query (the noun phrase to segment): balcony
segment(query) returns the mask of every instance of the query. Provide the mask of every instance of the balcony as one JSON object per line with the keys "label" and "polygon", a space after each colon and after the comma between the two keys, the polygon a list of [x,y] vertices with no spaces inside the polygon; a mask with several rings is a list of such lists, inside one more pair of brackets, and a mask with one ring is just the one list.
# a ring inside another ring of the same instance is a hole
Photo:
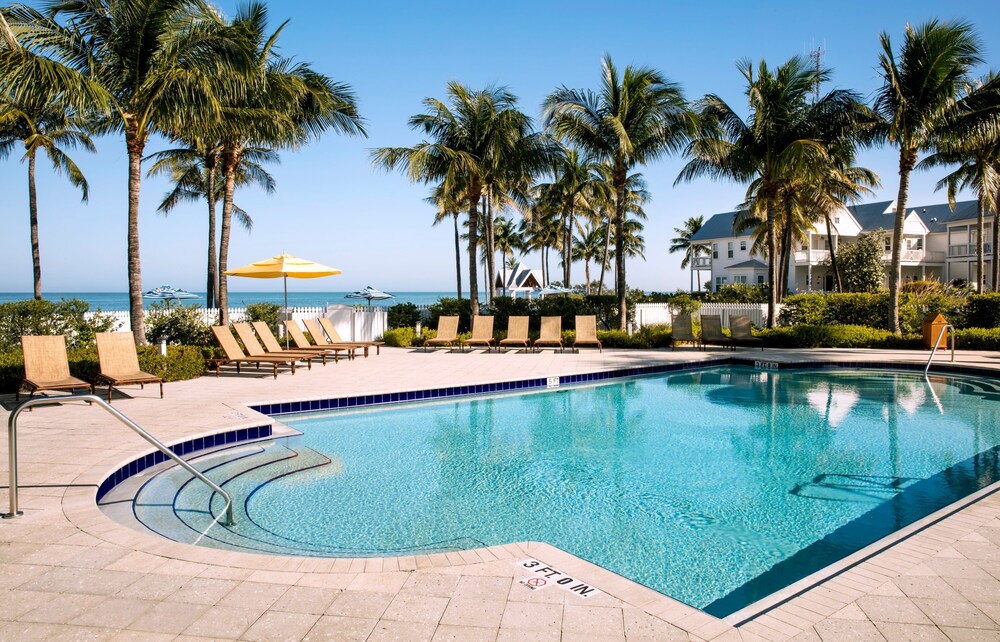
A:
{"label": "balcony", "polygon": [[[948,258],[963,257],[972,257],[976,255],[976,243],[964,244],[950,245],[948,251]],[[984,254],[991,254],[992,248],[990,243],[984,243]]]}
{"label": "balcony", "polygon": [[695,256],[690,263],[690,268],[692,271],[701,270],[711,270],[712,266],[712,258],[707,256]]}
{"label": "balcony", "polygon": [[[911,264],[945,263],[945,251],[929,251],[917,249],[907,249],[902,252],[901,262],[905,264]],[[795,265],[820,265],[829,263],[830,255],[830,250],[795,251]],[[888,264],[891,260],[891,252],[885,252],[882,259]]]}
{"label": "balcony", "polygon": [[794,254],[794,260],[796,265],[815,265],[822,264],[829,261],[830,257],[830,250],[806,250],[804,251],[796,251]]}

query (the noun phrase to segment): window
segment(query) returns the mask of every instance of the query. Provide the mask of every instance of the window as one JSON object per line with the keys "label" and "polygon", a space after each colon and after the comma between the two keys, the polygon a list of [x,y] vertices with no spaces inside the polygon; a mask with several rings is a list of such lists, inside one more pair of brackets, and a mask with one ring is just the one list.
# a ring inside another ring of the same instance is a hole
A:
{"label": "window", "polygon": [[727,284],[727,277],[723,276],[718,276],[715,281],[716,289],[717,290],[721,287]]}
{"label": "window", "polygon": [[734,277],[734,283],[746,284],[748,281],[748,277],[745,275],[737,275],[735,276]]}
{"label": "window", "polygon": [[727,247],[727,258],[731,259],[734,258],[734,246],[733,242],[728,242]]}
{"label": "window", "polygon": [[712,247],[712,257],[713,259],[717,259],[719,258],[718,249],[718,244],[713,242]]}
{"label": "window", "polygon": [[883,240],[884,246],[884,252],[892,252],[892,240],[890,236],[885,236]]}
{"label": "window", "polygon": [[763,275],[758,275],[757,278],[757,284],[761,285],[765,283],[765,276]]}
{"label": "window", "polygon": [[915,239],[914,245],[914,249],[919,250],[923,250],[924,248],[924,241],[923,237],[918,237],[920,238]]}
{"label": "window", "polygon": [[833,220],[835,225],[840,223],[840,218],[839,216],[835,216]]}
{"label": "window", "polygon": [[747,249],[747,243],[745,240],[741,240],[740,243],[740,251],[744,253]]}

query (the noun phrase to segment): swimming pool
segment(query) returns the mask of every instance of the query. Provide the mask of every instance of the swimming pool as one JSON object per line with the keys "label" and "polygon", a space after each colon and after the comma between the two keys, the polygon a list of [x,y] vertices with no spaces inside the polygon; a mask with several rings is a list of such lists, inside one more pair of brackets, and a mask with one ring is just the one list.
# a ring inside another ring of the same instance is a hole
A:
{"label": "swimming pool", "polygon": [[519,541],[543,541],[715,615],[724,616],[1000,478],[1000,388],[990,380],[958,376],[925,378],[912,373],[844,370],[759,371],[738,365],[531,393],[287,417],[285,423],[303,432],[287,446],[314,451],[323,460],[294,474],[242,476],[234,493],[245,498],[246,513],[235,532],[258,530],[309,555],[376,556],[458,550]]}

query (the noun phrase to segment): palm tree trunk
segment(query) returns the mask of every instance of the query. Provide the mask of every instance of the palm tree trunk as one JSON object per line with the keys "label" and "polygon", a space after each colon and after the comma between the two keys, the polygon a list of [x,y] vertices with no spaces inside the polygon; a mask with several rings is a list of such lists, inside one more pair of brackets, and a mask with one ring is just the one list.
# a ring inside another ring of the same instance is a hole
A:
{"label": "palm tree trunk", "polygon": [[609,261],[611,238],[611,222],[609,221],[607,225],[606,232],[605,246],[601,264],[600,277],[598,288],[598,294],[599,296],[603,294],[605,275],[605,271]]}
{"label": "palm tree trunk", "polygon": [[36,156],[35,150],[30,150],[28,154],[28,180],[30,236],[33,271],[34,298],[40,300],[42,297],[39,241],[36,185],[35,180]]}
{"label": "palm tree trunk", "polygon": [[977,221],[976,225],[977,233],[977,245],[976,249],[977,263],[976,291],[980,293],[984,292],[985,288],[984,259],[985,252],[984,225],[984,210],[983,195],[979,195],[977,199]]}
{"label": "palm tree trunk", "polygon": [[462,299],[461,270],[461,253],[460,244],[459,221],[458,222],[459,215],[458,211],[453,212],[454,230],[454,239],[456,259],[456,276],[457,298],[460,302]]}
{"label": "palm tree trunk", "polygon": [[1000,291],[1000,211],[994,211],[992,226],[991,268],[991,287],[994,292]]}
{"label": "palm tree trunk", "polygon": [[216,207],[215,186],[216,166],[214,154],[210,152],[205,159],[207,174],[208,227],[208,247],[206,297],[206,307],[210,309],[215,307],[218,294],[217,257],[215,244],[216,222]]}
{"label": "palm tree trunk", "polygon": [[491,302],[496,295],[495,275],[497,271],[495,268],[495,256],[496,250],[494,232],[494,221],[492,203],[492,190],[488,189],[485,194],[484,203],[484,208],[485,218],[484,222],[486,242],[487,270],[489,277],[489,284],[488,288],[489,298]]}
{"label": "palm tree trunk", "polygon": [[569,288],[570,286],[572,255],[571,257],[572,245],[572,230],[574,214],[573,206],[569,206],[565,214],[566,218],[566,226],[564,231],[563,248],[563,287]]}
{"label": "palm tree trunk", "polygon": [[785,297],[788,293],[789,270],[793,269],[790,261],[793,248],[791,213],[790,210],[786,212],[786,223],[783,233],[781,257],[782,275],[781,281],[782,285],[779,301]]}
{"label": "palm tree trunk", "polygon": [[144,137],[132,119],[127,119],[125,135],[129,161],[128,192],[127,254],[130,319],[131,330],[137,345],[146,344],[142,295],[142,287],[138,224],[139,218],[139,206],[141,179],[141,163],[145,142]]}
{"label": "palm tree trunk", "polygon": [[239,162],[240,147],[233,145],[227,145],[222,152],[222,162],[224,181],[224,191],[219,253],[219,291],[218,295],[219,315],[219,324],[225,326],[229,324],[228,307],[228,285],[226,272],[228,264],[228,254],[230,241],[235,187],[236,169]]}
{"label": "palm tree trunk", "polygon": [[588,296],[590,293],[590,281],[589,262],[589,258],[585,258],[585,292]]}
{"label": "palm tree trunk", "polygon": [[899,172],[900,183],[897,196],[889,276],[889,311],[888,326],[895,334],[900,334],[899,315],[899,292],[901,281],[901,251],[909,177],[916,160],[916,150],[900,149]]}
{"label": "palm tree trunk", "polygon": [[768,328],[773,328],[775,323],[778,288],[776,268],[777,256],[777,246],[775,230],[775,205],[774,197],[769,195],[766,202],[767,245],[768,249],[768,279],[769,285],[768,308],[768,317],[767,324]]}
{"label": "palm tree trunk", "polygon": [[615,210],[615,285],[618,309],[618,330],[626,331],[627,318],[626,297],[627,285],[626,281],[625,250],[625,240],[624,227],[626,212],[625,197],[626,171],[624,167],[618,167],[615,172],[616,201]]}
{"label": "palm tree trunk", "polygon": [[478,259],[477,255],[478,237],[478,203],[481,193],[481,186],[473,185],[468,192],[468,236],[470,303],[471,314],[474,316],[479,314],[478,273]]}
{"label": "palm tree trunk", "polygon": [[842,293],[842,282],[837,260],[837,248],[834,244],[832,232],[832,221],[828,212],[825,215],[825,219],[827,234],[827,240],[830,253],[831,267],[834,274],[836,291]]}

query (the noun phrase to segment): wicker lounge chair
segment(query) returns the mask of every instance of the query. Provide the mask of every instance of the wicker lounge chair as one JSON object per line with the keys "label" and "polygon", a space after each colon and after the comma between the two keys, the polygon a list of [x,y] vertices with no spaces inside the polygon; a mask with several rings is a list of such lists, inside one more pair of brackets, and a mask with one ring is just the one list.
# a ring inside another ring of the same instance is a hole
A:
{"label": "wicker lounge chair", "polygon": [[501,347],[505,349],[511,346],[520,346],[527,349],[529,344],[528,340],[529,322],[529,317],[525,316],[511,316],[508,320],[508,326],[507,337],[499,341],[498,351]]}
{"label": "wicker lounge chair", "polygon": [[532,344],[533,349],[537,351],[542,347],[546,346],[557,347],[563,352],[564,346],[562,338],[561,321],[561,317],[557,316],[551,316],[549,317],[542,317],[540,335]]}
{"label": "wicker lounge chair", "polygon": [[698,338],[694,336],[691,314],[680,314],[672,319],[671,336],[671,348],[675,349],[678,344],[683,343],[690,343],[697,347],[699,342]]}
{"label": "wicker lounge chair", "polygon": [[762,338],[752,336],[752,326],[749,317],[744,315],[730,316],[730,323],[731,339],[735,345],[753,347],[758,345],[763,352],[764,347]]}
{"label": "wicker lounge chair", "polygon": [[159,384],[161,400],[164,395],[163,378],[142,371],[139,366],[133,332],[96,333],[96,345],[100,368],[97,381],[108,384],[108,401],[112,401],[112,392],[114,387],[139,384],[142,389],[146,383]]}
{"label": "wicker lounge chair", "polygon": [[355,343],[347,342],[337,343],[333,343],[327,340],[325,333],[318,319],[305,319],[303,321],[315,344],[322,347],[339,348],[347,351],[348,359],[354,359],[356,350],[360,348],[364,350],[365,357],[368,353],[368,348]]}
{"label": "wicker lounge chair", "polygon": [[582,316],[577,316],[575,321],[576,331],[573,349],[578,352],[580,346],[597,346],[600,352],[602,352],[602,345],[596,334],[596,316],[592,315],[586,315]]}
{"label": "wicker lounge chair", "polygon": [[[326,365],[326,360],[329,353],[328,349],[311,347],[303,349],[297,347],[293,349],[286,349],[281,347],[280,343],[266,322],[261,321],[257,321],[250,324],[260,339],[267,354],[276,354],[284,352],[290,352],[305,353],[318,358],[321,358],[324,365]],[[334,354],[335,364],[338,360],[338,356]]]}
{"label": "wicker lounge chair", "polygon": [[493,335],[494,317],[490,316],[477,315],[473,319],[473,329],[472,336],[468,339],[460,341],[460,348],[478,346],[486,346],[488,353],[496,342]]}
{"label": "wicker lounge chair", "polygon": [[291,357],[248,357],[242,350],[229,328],[225,326],[212,326],[212,331],[223,350],[226,358],[213,360],[217,377],[221,366],[227,363],[234,363],[239,374],[241,363],[255,364],[258,368],[262,364],[268,364],[273,366],[273,375],[276,380],[279,365],[289,365],[294,376],[295,372],[295,364],[298,359]]}
{"label": "wicker lounge chair", "polygon": [[435,338],[429,339],[424,343],[424,352],[430,347],[435,347],[439,345],[453,347],[458,340],[458,330],[459,316],[440,316],[438,322],[437,335]]}
{"label": "wicker lounge chair", "polygon": [[282,350],[272,352],[266,351],[257,339],[249,323],[234,323],[232,326],[244,347],[246,354],[252,357],[271,357],[294,358],[298,361],[306,361],[307,368],[311,370],[311,360],[318,356],[312,352],[294,351],[286,351]]}
{"label": "wicker lounge chair", "polygon": [[718,345],[734,349],[734,344],[731,338],[724,335],[722,331],[721,317],[718,315],[701,315],[702,329],[701,344],[703,349],[709,345]]}
{"label": "wicker lounge chair", "polygon": [[384,342],[374,341],[346,341],[341,338],[336,328],[328,317],[320,317],[318,320],[333,344],[342,344],[347,345],[352,344],[360,347],[364,347],[364,356],[367,357],[369,353],[368,347],[376,346],[376,354],[380,354],[380,346],[384,345]]}
{"label": "wicker lounge chair", "polygon": [[55,336],[21,336],[25,375],[15,395],[17,401],[23,388],[33,396],[35,392],[46,390],[73,390],[79,388],[87,388],[89,392],[93,392],[93,385],[70,375],[65,339],[63,335]]}
{"label": "wicker lounge chair", "polygon": [[349,359],[352,353],[352,348],[343,347],[328,345],[319,345],[311,344],[296,321],[288,319],[284,321],[287,332],[298,350],[314,350],[318,352],[323,351],[334,355],[335,363],[339,360],[339,353],[346,350]]}

